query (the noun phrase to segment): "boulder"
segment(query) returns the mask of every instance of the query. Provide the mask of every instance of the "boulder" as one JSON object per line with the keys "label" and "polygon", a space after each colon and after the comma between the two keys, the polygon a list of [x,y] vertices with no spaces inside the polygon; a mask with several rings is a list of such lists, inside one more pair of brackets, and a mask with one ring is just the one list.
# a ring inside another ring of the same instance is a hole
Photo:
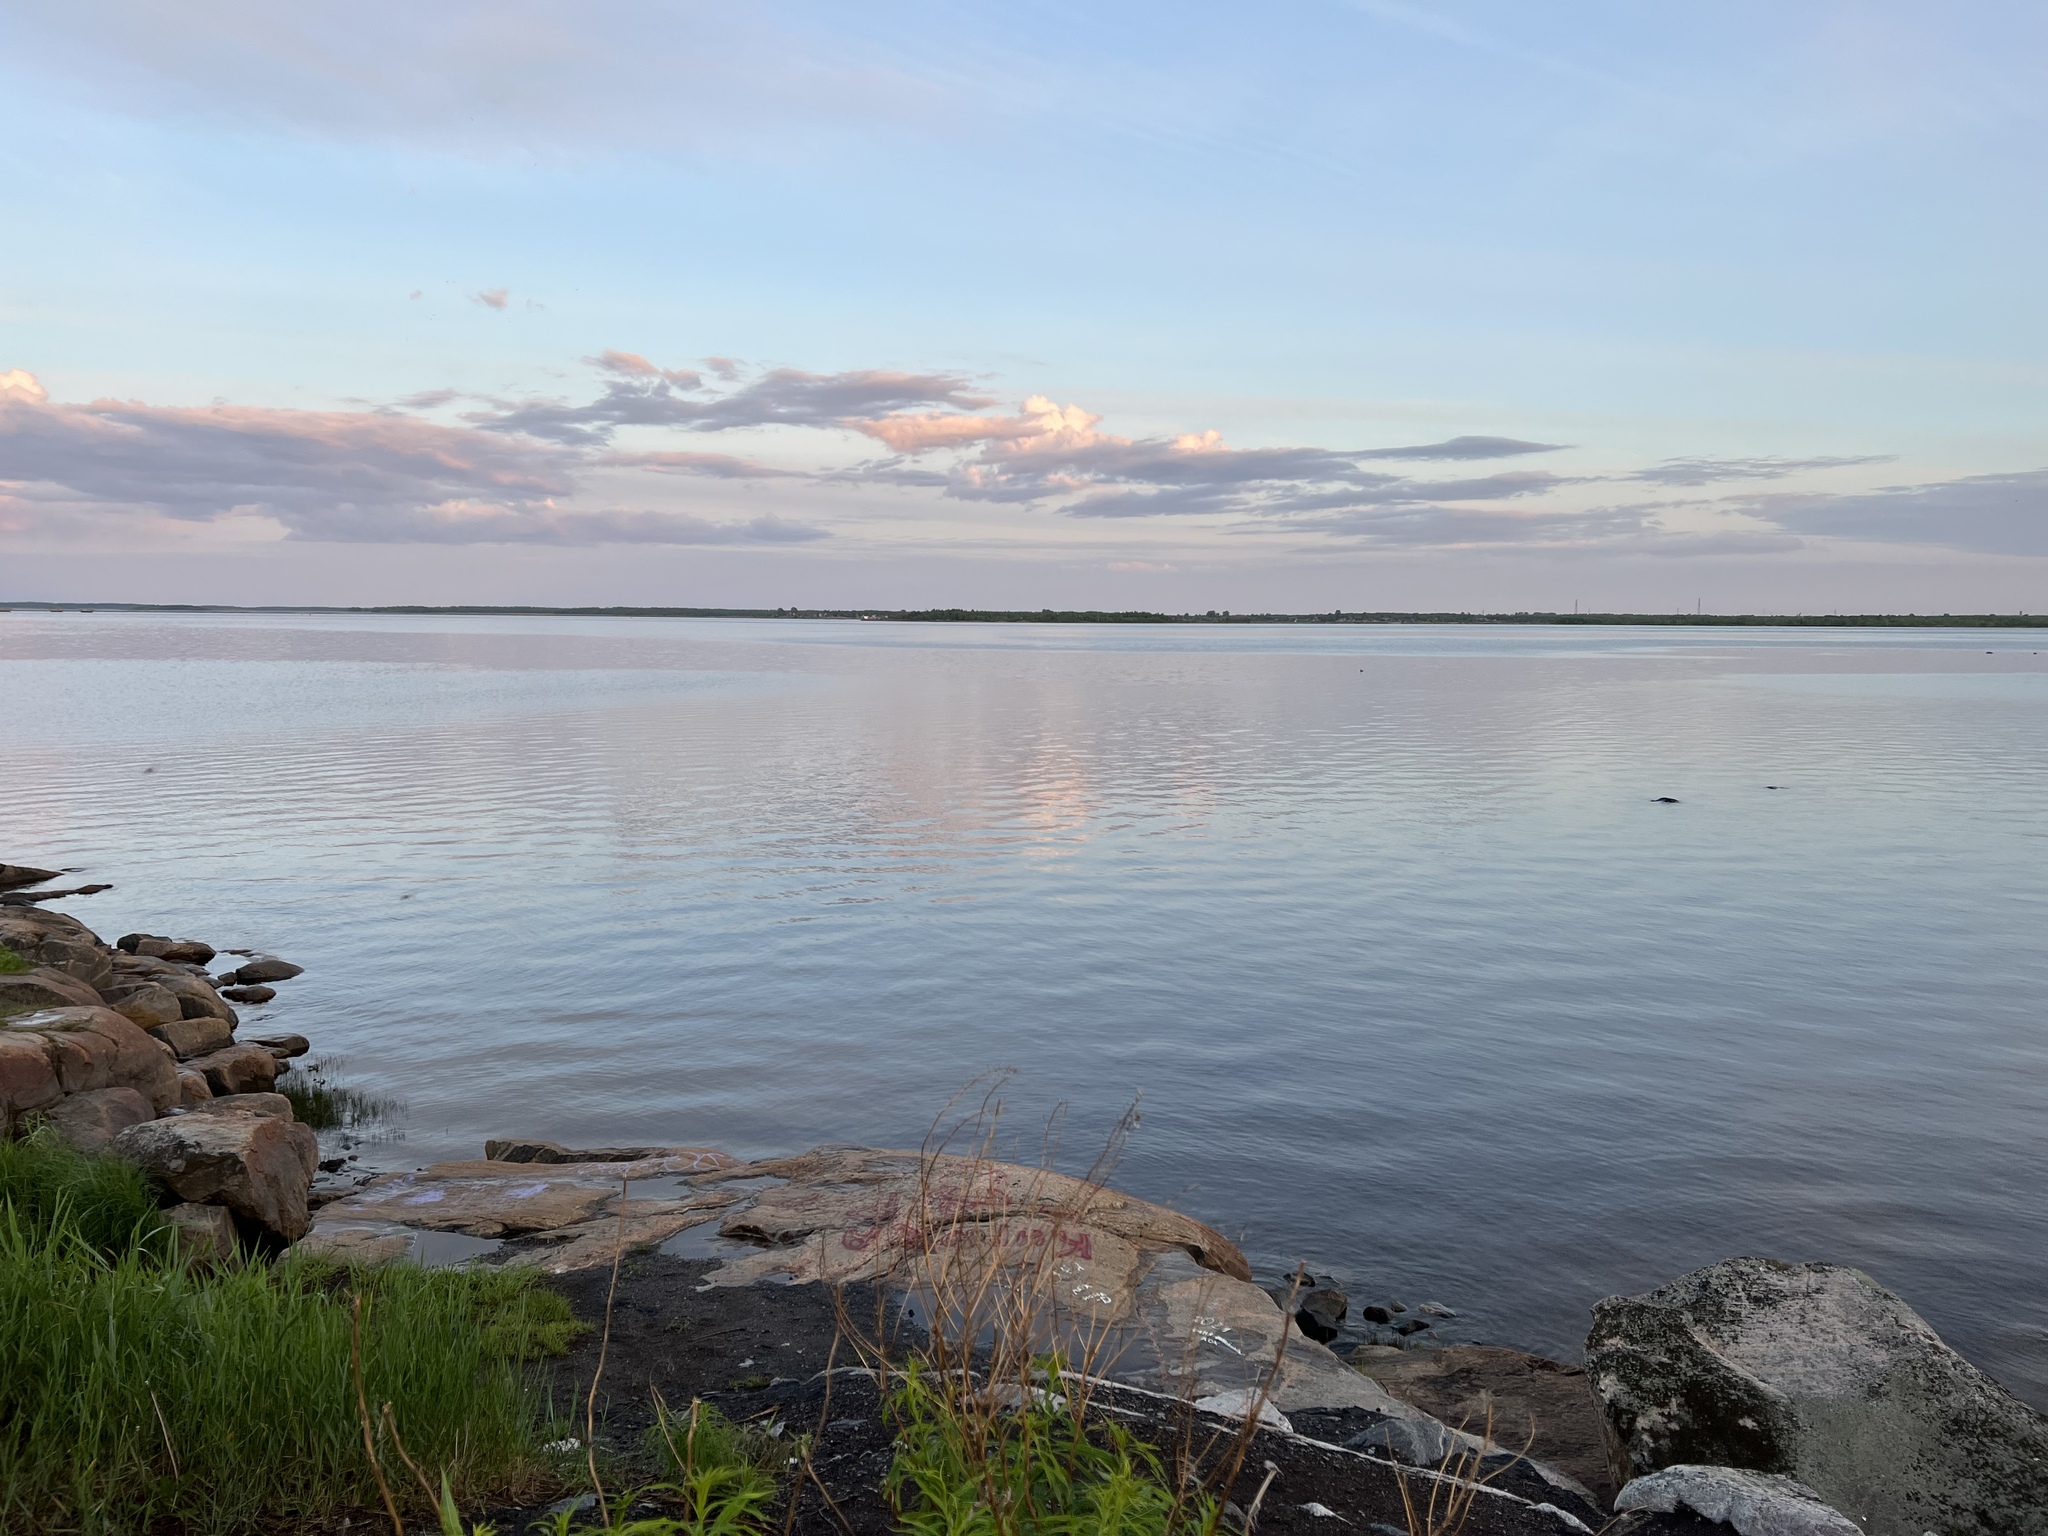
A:
{"label": "boulder", "polygon": [[243,964],[232,973],[234,979],[238,984],[245,985],[274,982],[293,978],[303,973],[303,967],[272,957],[264,957]]}
{"label": "boulder", "polygon": [[45,1111],[46,1119],[61,1137],[81,1152],[95,1154],[105,1151],[120,1132],[133,1125],[149,1122],[157,1117],[156,1108],[139,1091],[125,1086],[76,1093],[63,1098]]}
{"label": "boulder", "polygon": [[1348,1309],[1348,1299],[1343,1292],[1323,1286],[1297,1295],[1296,1324],[1304,1334],[1320,1343],[1328,1343],[1337,1338]]}
{"label": "boulder", "polygon": [[39,1035],[0,1028],[0,1134],[10,1134],[23,1115],[45,1109],[59,1101],[63,1095],[46,1041]]}
{"label": "boulder", "polygon": [[177,995],[154,980],[116,977],[115,983],[101,993],[106,1004],[140,1027],[150,1030],[176,1022],[184,1017],[184,1009]]}
{"label": "boulder", "polygon": [[139,1165],[154,1184],[185,1202],[222,1205],[234,1213],[244,1234],[272,1243],[297,1241],[310,1226],[307,1198],[318,1160],[317,1138],[308,1127],[272,1115],[241,1113],[190,1113],[128,1128],[114,1140],[112,1151]]}
{"label": "boulder", "polygon": [[90,931],[66,914],[33,908],[0,908],[0,942],[32,965],[58,970],[97,989],[112,978],[110,954]]}
{"label": "boulder", "polygon": [[253,1037],[247,1042],[267,1049],[275,1056],[288,1059],[306,1055],[310,1049],[310,1043],[306,1037],[293,1033],[278,1033]]}
{"label": "boulder", "polygon": [[0,890],[14,889],[56,879],[61,872],[26,866],[0,864]]}
{"label": "boulder", "polygon": [[61,1093],[72,1094],[117,1087],[135,1088],[159,1113],[181,1101],[171,1052],[117,1013],[103,1007],[75,1007],[45,1011],[9,1021],[0,1036],[11,1043],[6,1048],[30,1094],[38,1092],[38,1078],[28,1060],[39,1049]]}
{"label": "boulder", "polygon": [[179,1103],[182,1108],[190,1109],[213,1099],[212,1090],[203,1073],[180,1066],[176,1074],[180,1095]]}
{"label": "boulder", "polygon": [[173,1232],[181,1254],[194,1263],[225,1264],[235,1257],[236,1229],[233,1214],[226,1206],[186,1202],[169,1207],[162,1212],[162,1217]]}
{"label": "boulder", "polygon": [[255,1045],[231,1045],[191,1059],[186,1065],[191,1069],[202,1073],[216,1097],[249,1093],[270,1093],[279,1071],[279,1060],[263,1047]]}
{"label": "boulder", "polygon": [[98,990],[52,967],[38,966],[22,973],[0,976],[0,1017],[21,1012],[78,1006],[98,1007],[103,1001]]}
{"label": "boulder", "polygon": [[179,1019],[150,1026],[146,1032],[170,1046],[175,1056],[182,1062],[221,1051],[234,1043],[231,1027],[227,1022],[211,1017]]}
{"label": "boulder", "polygon": [[1607,1298],[1596,1306],[1586,1357],[1617,1482],[1682,1465],[1713,1465],[1795,1477],[1874,1536],[2037,1536],[2048,1531],[2048,1422],[1950,1349],[1900,1298],[1855,1268],[1744,1257],[1703,1269],[1643,1296]]}
{"label": "boulder", "polygon": [[260,1005],[273,1001],[277,994],[274,988],[262,985],[232,986],[222,988],[219,995],[233,1002],[251,1005]]}
{"label": "boulder", "polygon": [[1718,1466],[1678,1465],[1628,1483],[1615,1500],[1615,1512],[1693,1513],[1731,1526],[1741,1536],[1862,1536],[1861,1528],[1797,1480],[1780,1474],[1759,1473]]}
{"label": "boulder", "polygon": [[215,1096],[193,1108],[192,1113],[218,1113],[252,1115],[283,1119],[289,1121],[295,1120],[295,1113],[290,1099],[280,1094],[258,1091]]}

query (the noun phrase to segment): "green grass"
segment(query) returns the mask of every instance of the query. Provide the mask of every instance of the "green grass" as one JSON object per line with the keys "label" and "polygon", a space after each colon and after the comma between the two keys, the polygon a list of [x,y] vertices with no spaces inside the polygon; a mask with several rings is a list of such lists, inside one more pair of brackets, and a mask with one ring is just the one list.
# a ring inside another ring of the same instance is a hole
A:
{"label": "green grass", "polygon": [[973,1381],[930,1371],[914,1361],[886,1399],[897,1428],[897,1446],[884,1489],[907,1536],[1192,1536],[1215,1531],[1220,1513],[1215,1500],[1194,1489],[1176,1495],[1159,1452],[1113,1422],[1089,1422],[1081,1408],[1050,1392],[1061,1382],[1056,1362],[1046,1362],[1034,1375],[1048,1386],[1018,1409],[990,1412]]}
{"label": "green grass", "polygon": [[[0,1509],[0,1531],[111,1536],[165,1528],[211,1536],[310,1523],[378,1507],[351,1367],[359,1297],[361,1377],[373,1417],[387,1401],[415,1462],[447,1478],[461,1502],[520,1494],[546,1475],[542,1444],[553,1435],[529,1361],[563,1346],[576,1326],[563,1299],[518,1272],[391,1267],[358,1273],[313,1260],[199,1271],[171,1259],[136,1191],[132,1171],[35,1135],[0,1148]],[[416,1508],[433,1503],[414,1489],[385,1442],[378,1454],[400,1499]]]}
{"label": "green grass", "polygon": [[357,1128],[377,1123],[389,1117],[395,1107],[392,1102],[331,1082],[326,1075],[331,1067],[322,1062],[311,1062],[279,1079],[277,1090],[291,1101],[296,1119],[317,1131],[334,1128]]}
{"label": "green grass", "polygon": [[34,968],[30,961],[4,944],[0,944],[0,974],[22,974]]}

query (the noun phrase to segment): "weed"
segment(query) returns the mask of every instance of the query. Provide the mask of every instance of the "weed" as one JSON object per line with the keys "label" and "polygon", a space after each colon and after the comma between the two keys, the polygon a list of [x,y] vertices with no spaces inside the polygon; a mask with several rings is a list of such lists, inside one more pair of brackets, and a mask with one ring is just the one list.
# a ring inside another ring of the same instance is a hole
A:
{"label": "weed", "polygon": [[322,1062],[311,1062],[279,1079],[278,1091],[291,1101],[296,1119],[315,1130],[352,1129],[375,1124],[390,1118],[397,1108],[395,1102],[332,1083],[327,1076],[332,1065]]}
{"label": "weed", "polygon": [[0,1205],[10,1211],[26,1236],[42,1242],[61,1229],[101,1256],[119,1255],[138,1241],[146,1243],[161,1224],[157,1200],[139,1169],[123,1160],[83,1155],[44,1125],[15,1140],[0,1140]]}
{"label": "weed", "polygon": [[0,944],[0,975],[21,974],[35,968],[30,961],[4,944]]}

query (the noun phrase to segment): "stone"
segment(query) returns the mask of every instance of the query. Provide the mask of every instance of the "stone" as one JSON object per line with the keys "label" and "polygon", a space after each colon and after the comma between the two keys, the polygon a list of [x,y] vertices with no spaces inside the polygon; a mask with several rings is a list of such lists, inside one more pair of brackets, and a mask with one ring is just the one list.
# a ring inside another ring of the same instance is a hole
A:
{"label": "stone", "polygon": [[2048,1421],[1958,1355],[1899,1297],[1854,1268],[1742,1257],[1695,1272],[1643,1296],[1607,1298],[1596,1306],[1586,1355],[1617,1481],[1625,1482],[1677,1465],[1713,1465],[1795,1477],[1873,1536],[2003,1536],[2048,1532]]}
{"label": "stone", "polygon": [[613,1200],[607,1213],[565,1228],[537,1233],[534,1237],[561,1246],[525,1251],[508,1261],[508,1266],[537,1268],[548,1274],[561,1274],[612,1263],[615,1252],[656,1245],[685,1230],[714,1219],[722,1208],[731,1206],[742,1197],[728,1190],[693,1193],[687,1200],[639,1199]]}
{"label": "stone", "polygon": [[1481,1437],[1458,1431],[1433,1418],[1393,1418],[1376,1423],[1345,1441],[1346,1448],[1357,1450],[1375,1450],[1408,1466],[1433,1468],[1441,1465],[1451,1456],[1464,1454],[1481,1446]]}
{"label": "stone", "polygon": [[1256,1405],[1256,1422],[1261,1426],[1289,1434],[1294,1433],[1292,1423],[1269,1401],[1261,1401],[1256,1392],[1239,1389],[1197,1399],[1192,1405],[1196,1410],[1240,1421],[1250,1416]]}
{"label": "stone", "polygon": [[[41,1049],[61,1093],[70,1094],[117,1087],[134,1088],[160,1113],[180,1102],[173,1058],[168,1048],[110,1009],[96,1006],[49,1010],[10,1020],[0,1036],[33,1043],[27,1049]],[[9,1051],[25,1061],[24,1047],[16,1043]]]}
{"label": "stone", "polygon": [[1394,1325],[1394,1329],[1397,1334],[1406,1337],[1425,1330],[1432,1325],[1424,1319],[1411,1317],[1405,1319]]}
{"label": "stone", "polygon": [[1812,1489],[1788,1476],[1715,1466],[1677,1465],[1632,1481],[1622,1489],[1614,1504],[1615,1512],[1692,1513],[1731,1525],[1740,1536],[1862,1536],[1862,1527],[1825,1503]]}
{"label": "stone", "polygon": [[277,994],[274,988],[262,985],[228,986],[221,989],[220,996],[233,1002],[250,1005],[259,1005],[268,1003],[274,1000]]}
{"label": "stone", "polygon": [[204,1073],[181,1067],[176,1073],[180,1096],[179,1107],[190,1109],[211,1101],[213,1095]]}
{"label": "stone", "polygon": [[37,966],[25,972],[14,974],[0,974],[0,1017],[22,1012],[78,1006],[99,1006],[103,1000],[96,989],[52,967]]}
{"label": "stone", "polygon": [[486,1140],[486,1158],[497,1162],[556,1164],[633,1162],[670,1154],[682,1150],[702,1150],[665,1147],[615,1147],[572,1149],[556,1142],[534,1139],[506,1139]]}
{"label": "stone", "polygon": [[289,1059],[306,1055],[310,1049],[310,1043],[305,1036],[292,1033],[280,1033],[253,1037],[247,1042],[267,1049],[275,1056]]}
{"label": "stone", "polygon": [[100,994],[108,1006],[146,1030],[154,1030],[177,1022],[185,1017],[183,1006],[176,994],[153,979],[118,979]]}
{"label": "stone", "polygon": [[1386,1325],[1393,1323],[1394,1315],[1390,1308],[1377,1304],[1369,1304],[1361,1308],[1360,1316],[1373,1324]]}
{"label": "stone", "polygon": [[281,1094],[257,1091],[210,1097],[191,1112],[255,1115],[282,1119],[290,1121],[295,1119],[295,1113],[290,1099]]}
{"label": "stone", "polygon": [[58,970],[97,989],[113,978],[110,954],[90,931],[66,914],[32,908],[0,908],[0,943],[32,965]]}
{"label": "stone", "polygon": [[127,954],[200,965],[210,962],[216,955],[214,948],[200,941],[177,940],[155,935],[132,933],[117,939],[116,948]]}
{"label": "stone", "polygon": [[387,1226],[331,1225],[324,1219],[292,1248],[295,1254],[321,1257],[352,1267],[373,1267],[408,1258],[416,1238],[409,1232]]}
{"label": "stone", "polygon": [[270,1093],[280,1069],[278,1059],[263,1047],[255,1045],[231,1045],[190,1060],[186,1065],[203,1074],[216,1097],[249,1093]]}
{"label": "stone", "polygon": [[0,864],[0,890],[9,890],[56,879],[61,872],[20,865]]}
{"label": "stone", "polygon": [[153,1183],[186,1202],[221,1205],[233,1212],[244,1235],[273,1246],[302,1238],[310,1225],[307,1199],[318,1158],[317,1139],[310,1128],[276,1116],[234,1113],[190,1113],[127,1128],[115,1140],[111,1150],[140,1166]]}
{"label": "stone", "polygon": [[1348,1310],[1348,1300],[1344,1292],[1326,1287],[1320,1287],[1301,1294],[1297,1299],[1296,1323],[1303,1333],[1321,1343],[1328,1343],[1337,1338]]}
{"label": "stone", "polygon": [[119,1133],[131,1126],[156,1119],[156,1108],[134,1088],[114,1087],[75,1093],[64,1098],[45,1111],[45,1118],[61,1137],[82,1153],[96,1154],[105,1151]]}
{"label": "stone", "polygon": [[217,1018],[182,1018],[148,1027],[146,1032],[170,1046],[177,1059],[184,1062],[222,1050],[234,1043],[231,1025]]}
{"label": "stone", "polygon": [[323,1218],[359,1217],[494,1238],[561,1230],[594,1218],[620,1190],[619,1179],[578,1170],[541,1174],[526,1165],[469,1162],[435,1166],[418,1172],[382,1175],[355,1193],[324,1208]]}
{"label": "stone", "polygon": [[293,978],[303,973],[303,967],[272,957],[263,957],[238,966],[232,974],[234,979],[240,985],[273,982]]}
{"label": "stone", "polygon": [[63,1095],[46,1041],[39,1035],[0,1028],[0,1134],[10,1134],[24,1115],[41,1110],[59,1101]]}
{"label": "stone", "polygon": [[196,1263],[226,1264],[234,1259],[236,1248],[236,1229],[232,1212],[226,1206],[186,1202],[169,1207],[160,1214],[174,1233],[181,1255]]}

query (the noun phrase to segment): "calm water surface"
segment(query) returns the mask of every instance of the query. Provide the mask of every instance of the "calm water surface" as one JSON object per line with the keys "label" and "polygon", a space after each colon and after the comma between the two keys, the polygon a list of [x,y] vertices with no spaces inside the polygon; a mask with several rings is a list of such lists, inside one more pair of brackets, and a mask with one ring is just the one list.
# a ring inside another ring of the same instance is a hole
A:
{"label": "calm water surface", "polygon": [[1145,1113],[1119,1182],[1226,1227],[1269,1272],[1300,1258],[1359,1293],[1441,1300],[1463,1312],[1456,1336],[1575,1354],[1591,1302],[1739,1252],[1854,1262],[1900,1290],[1966,1353],[2048,1408],[2048,663],[2028,633],[1366,628],[1060,628],[697,621],[88,615],[0,614],[0,859],[81,865],[117,889],[65,905],[109,937],[136,927],[277,950],[310,968],[263,1016],[307,1034],[359,1084],[407,1104],[392,1162],[475,1154],[486,1135],[707,1142],[752,1155],[834,1140],[914,1144],[945,1100],[977,1073],[1012,1066],[1006,1125],[1034,1126],[1065,1100],[1070,1163],[1142,1092]]}

